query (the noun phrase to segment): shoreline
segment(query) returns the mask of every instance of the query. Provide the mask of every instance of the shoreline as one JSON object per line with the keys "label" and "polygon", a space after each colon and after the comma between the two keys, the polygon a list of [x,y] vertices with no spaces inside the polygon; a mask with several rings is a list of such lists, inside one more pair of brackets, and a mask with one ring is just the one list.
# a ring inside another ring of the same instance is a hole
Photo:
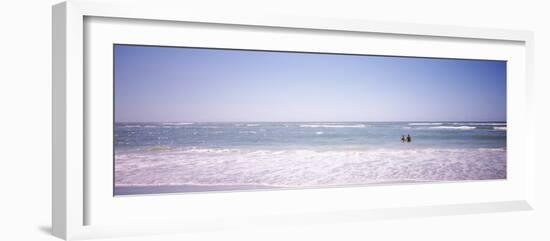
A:
{"label": "shoreline", "polygon": [[256,185],[170,185],[148,186],[140,186],[123,185],[119,186],[114,186],[114,196],[123,195],[130,195],[153,194],[182,193],[212,192],[225,191],[236,191],[249,190],[272,189],[284,189],[285,187],[270,186]]}
{"label": "shoreline", "polygon": [[270,190],[296,190],[319,189],[342,188],[373,187],[377,186],[398,185],[432,184],[436,184],[468,182],[497,181],[507,180],[507,176],[502,178],[488,179],[447,180],[379,180],[358,184],[324,185],[300,186],[272,186],[247,184],[225,185],[168,185],[150,186],[124,185],[114,186],[114,196],[127,196],[138,195],[161,194],[190,194],[195,193],[230,192],[255,191]]}

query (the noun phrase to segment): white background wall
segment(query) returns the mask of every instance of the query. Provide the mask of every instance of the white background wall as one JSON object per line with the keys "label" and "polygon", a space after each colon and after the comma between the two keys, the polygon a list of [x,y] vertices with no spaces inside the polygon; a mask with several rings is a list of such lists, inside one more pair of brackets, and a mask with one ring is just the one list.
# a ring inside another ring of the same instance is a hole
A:
{"label": "white background wall", "polygon": [[[316,1],[279,0],[253,1],[232,0],[228,1],[189,1],[189,7],[209,8],[211,12],[230,11],[240,13],[259,10],[283,14],[407,22],[533,30],[535,34],[535,60],[537,127],[537,191],[535,211],[525,212],[456,216],[324,225],[303,225],[292,228],[256,230],[237,230],[177,236],[127,238],[117,240],[217,240],[364,240],[368,239],[383,240],[550,240],[550,186],[550,154],[545,145],[550,145],[550,65],[550,13],[545,1],[463,0],[459,1],[417,0],[354,1],[350,0]],[[51,5],[59,1],[22,0],[18,1],[3,1],[0,5],[0,211],[0,240],[57,240],[50,235],[51,177],[51,18]]]}

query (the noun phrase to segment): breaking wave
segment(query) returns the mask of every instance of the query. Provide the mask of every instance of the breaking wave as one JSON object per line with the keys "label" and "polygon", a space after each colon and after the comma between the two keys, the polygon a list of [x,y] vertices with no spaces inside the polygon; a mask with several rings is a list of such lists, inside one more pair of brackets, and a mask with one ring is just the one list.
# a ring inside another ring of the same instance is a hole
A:
{"label": "breaking wave", "polygon": [[410,123],[407,125],[418,126],[428,126],[437,125],[441,125],[444,123]]}
{"label": "breaking wave", "polygon": [[449,129],[466,130],[472,130],[477,128],[474,126],[435,126],[433,127],[429,127],[432,129]]}
{"label": "breaking wave", "polygon": [[173,125],[177,126],[186,125],[192,125],[195,123],[185,122],[169,122],[167,123],[163,123],[163,125]]}
{"label": "breaking wave", "polygon": [[309,128],[364,128],[367,126],[364,124],[302,124],[304,125],[300,125],[300,127]]}
{"label": "breaking wave", "polygon": [[504,122],[500,123],[496,122],[495,123],[485,122],[458,122],[456,123],[451,123],[454,125],[468,125],[485,126],[499,126],[506,125],[508,124]]}

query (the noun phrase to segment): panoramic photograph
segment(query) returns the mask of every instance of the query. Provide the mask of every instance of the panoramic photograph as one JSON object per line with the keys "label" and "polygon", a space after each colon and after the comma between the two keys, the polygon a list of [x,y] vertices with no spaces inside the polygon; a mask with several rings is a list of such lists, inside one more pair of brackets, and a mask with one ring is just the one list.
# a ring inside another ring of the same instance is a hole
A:
{"label": "panoramic photograph", "polygon": [[114,44],[114,151],[113,155],[114,195],[120,195],[315,188],[467,181],[507,179],[507,150],[506,61],[344,54],[134,45]]}

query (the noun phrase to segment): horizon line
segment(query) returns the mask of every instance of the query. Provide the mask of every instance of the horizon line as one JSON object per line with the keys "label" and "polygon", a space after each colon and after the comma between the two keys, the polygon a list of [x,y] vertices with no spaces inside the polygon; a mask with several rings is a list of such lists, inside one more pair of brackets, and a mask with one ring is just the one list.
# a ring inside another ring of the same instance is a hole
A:
{"label": "horizon line", "polygon": [[476,122],[480,123],[491,122],[508,122],[505,120],[447,120],[408,120],[406,121],[114,121],[114,123],[274,123],[278,122],[295,123],[313,122],[320,123],[327,123],[331,122],[344,123],[370,122],[416,122],[420,123],[425,122],[423,123],[446,122]]}

